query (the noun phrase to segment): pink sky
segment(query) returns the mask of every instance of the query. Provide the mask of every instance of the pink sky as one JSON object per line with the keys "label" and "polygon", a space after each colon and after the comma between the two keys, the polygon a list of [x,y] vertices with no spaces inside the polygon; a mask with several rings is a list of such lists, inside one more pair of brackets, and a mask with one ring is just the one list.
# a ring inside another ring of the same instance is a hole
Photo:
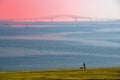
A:
{"label": "pink sky", "polygon": [[119,9],[120,7],[118,3],[120,1],[116,0],[0,0],[0,19],[11,19],[28,18],[39,17],[43,16],[47,16],[63,14],[69,14],[83,16],[95,17],[110,18],[120,18],[120,9]]}

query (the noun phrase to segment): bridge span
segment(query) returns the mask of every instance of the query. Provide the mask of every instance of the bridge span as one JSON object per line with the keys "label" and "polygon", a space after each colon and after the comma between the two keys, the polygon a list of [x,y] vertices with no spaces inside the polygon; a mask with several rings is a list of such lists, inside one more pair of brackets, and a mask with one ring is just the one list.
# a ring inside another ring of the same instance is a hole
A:
{"label": "bridge span", "polygon": [[[71,15],[55,15],[51,16],[41,17],[34,18],[30,18],[16,19],[9,19],[6,21],[16,21],[20,22],[18,21],[23,22],[32,22],[32,21],[36,22],[34,21],[39,22],[37,21],[44,22],[57,22],[61,21],[66,22],[71,22],[69,21],[74,22],[87,21],[106,21],[111,20],[113,19],[105,18],[95,18],[83,16]],[[63,19],[68,19],[66,20]]]}

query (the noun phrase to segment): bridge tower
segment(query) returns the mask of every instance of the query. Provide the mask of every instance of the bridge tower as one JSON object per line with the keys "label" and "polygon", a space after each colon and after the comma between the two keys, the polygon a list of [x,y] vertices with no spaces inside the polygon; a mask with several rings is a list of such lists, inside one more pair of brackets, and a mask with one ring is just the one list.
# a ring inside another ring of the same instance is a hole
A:
{"label": "bridge tower", "polygon": [[76,24],[78,18],[76,16],[74,19]]}
{"label": "bridge tower", "polygon": [[55,18],[51,17],[50,20],[50,22],[53,22],[53,19]]}

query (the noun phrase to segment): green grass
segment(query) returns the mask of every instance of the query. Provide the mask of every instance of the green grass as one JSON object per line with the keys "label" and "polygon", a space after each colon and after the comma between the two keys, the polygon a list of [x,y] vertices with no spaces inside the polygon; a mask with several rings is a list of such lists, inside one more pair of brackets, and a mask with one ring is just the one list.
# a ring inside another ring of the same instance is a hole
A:
{"label": "green grass", "polygon": [[78,70],[56,70],[40,71],[24,71],[8,72],[0,72],[0,80],[74,80],[89,79],[120,79],[120,68],[104,68],[102,69],[94,69]]}

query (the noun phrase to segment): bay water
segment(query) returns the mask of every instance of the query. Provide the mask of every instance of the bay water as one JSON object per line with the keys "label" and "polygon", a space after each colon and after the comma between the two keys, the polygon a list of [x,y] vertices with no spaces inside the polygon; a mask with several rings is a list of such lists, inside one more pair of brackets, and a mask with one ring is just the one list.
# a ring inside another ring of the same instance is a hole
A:
{"label": "bay water", "polygon": [[120,67],[120,24],[108,23],[104,23],[100,24],[96,23],[92,24],[88,24],[84,23],[86,24],[72,25],[48,25],[44,26],[40,25],[29,25],[28,28],[23,28],[27,25],[22,25],[18,29],[16,25],[10,27],[0,28],[0,71],[7,71],[26,70],[39,70],[60,69],[69,69],[74,68],[76,69],[82,66],[83,63],[85,62],[87,68],[92,68],[113,67]]}

